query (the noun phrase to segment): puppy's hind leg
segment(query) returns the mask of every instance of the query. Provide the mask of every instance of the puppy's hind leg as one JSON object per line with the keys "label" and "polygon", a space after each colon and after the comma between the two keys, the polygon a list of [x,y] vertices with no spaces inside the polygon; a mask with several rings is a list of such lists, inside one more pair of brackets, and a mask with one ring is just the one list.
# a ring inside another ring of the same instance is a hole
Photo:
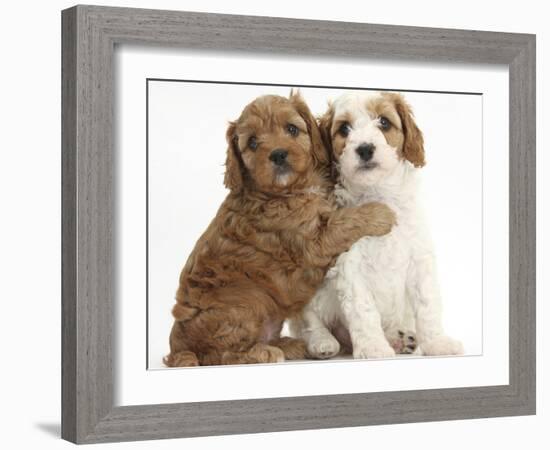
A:
{"label": "puppy's hind leg", "polygon": [[448,336],[444,332],[442,322],[442,309],[441,298],[433,254],[415,260],[410,266],[407,281],[407,291],[415,313],[417,337],[420,352],[426,356],[459,355],[464,354],[464,349],[461,342]]}
{"label": "puppy's hind leg", "polygon": [[273,341],[269,344],[279,348],[283,351],[286,360],[296,360],[305,359],[307,354],[306,345],[303,340],[285,336]]}
{"label": "puppy's hind leg", "polygon": [[168,367],[186,367],[197,366],[200,364],[196,354],[189,347],[184,335],[182,322],[174,321],[170,335],[170,353],[163,358],[163,363]]}
{"label": "puppy's hind leg", "polygon": [[285,359],[285,353],[279,348],[271,345],[260,343],[254,345],[247,351],[238,352],[234,351],[225,351],[221,356],[221,360],[219,364],[227,365],[234,364],[244,364],[267,363],[274,363],[283,362]]}
{"label": "puppy's hind leg", "polygon": [[412,354],[416,352],[417,348],[416,334],[412,331],[400,329],[390,329],[392,330],[385,331],[385,335],[390,345],[394,350],[396,354]]}
{"label": "puppy's hind leg", "polygon": [[196,354],[190,351],[182,351],[175,353],[171,353],[163,358],[163,363],[168,367],[187,367],[198,366],[199,362]]}

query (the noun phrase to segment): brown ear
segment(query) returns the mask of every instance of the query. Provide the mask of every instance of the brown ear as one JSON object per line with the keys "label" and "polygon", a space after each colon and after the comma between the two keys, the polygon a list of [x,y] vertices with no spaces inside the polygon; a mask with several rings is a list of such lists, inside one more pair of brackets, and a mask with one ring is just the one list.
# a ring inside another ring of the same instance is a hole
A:
{"label": "brown ear", "polygon": [[401,119],[404,136],[403,150],[403,156],[416,167],[422,167],[426,164],[423,137],[422,133],[415,123],[413,113],[411,108],[401,94],[389,94],[393,99],[397,111]]}
{"label": "brown ear", "polygon": [[327,111],[319,118],[319,127],[323,143],[329,152],[332,155],[332,141],[331,130],[334,117],[334,109],[332,103],[329,102]]}
{"label": "brown ear", "polygon": [[232,191],[237,191],[243,188],[243,173],[242,160],[238,146],[236,131],[236,127],[234,122],[230,122],[229,126],[226,133],[226,138],[228,145],[225,167],[226,167],[224,179],[224,183],[227,188]]}
{"label": "brown ear", "polygon": [[334,108],[331,102],[329,102],[327,111],[319,118],[318,122],[321,136],[323,144],[326,149],[328,153],[331,166],[330,171],[331,179],[336,180],[336,167],[333,163],[333,151],[331,131],[334,117]]}
{"label": "brown ear", "polygon": [[294,107],[306,123],[308,133],[312,143],[312,151],[316,167],[321,168],[328,168],[330,161],[330,156],[328,150],[323,143],[318,125],[308,106],[303,99],[299,91],[292,89],[289,98]]}

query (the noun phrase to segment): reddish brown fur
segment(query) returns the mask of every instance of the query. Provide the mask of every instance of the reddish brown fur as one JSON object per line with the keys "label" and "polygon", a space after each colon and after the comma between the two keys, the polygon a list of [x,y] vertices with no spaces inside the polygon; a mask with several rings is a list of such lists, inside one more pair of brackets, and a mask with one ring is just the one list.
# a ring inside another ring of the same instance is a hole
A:
{"label": "reddish brown fur", "polygon": [[381,95],[393,104],[393,107],[399,116],[401,123],[401,127],[400,131],[403,137],[402,145],[400,146],[403,157],[413,164],[416,167],[422,167],[426,164],[425,157],[423,137],[422,133],[415,122],[412,110],[402,95],[397,93],[386,92]]}
{"label": "reddish brown fur", "polygon": [[[304,342],[279,336],[283,320],[298,313],[314,294],[332,260],[363,235],[381,235],[387,233],[394,222],[393,213],[383,205],[375,204],[337,210],[327,196],[330,185],[326,172],[329,163],[315,119],[299,95],[291,93],[290,99],[276,96],[260,97],[247,106],[237,121],[230,124],[227,134],[228,145],[225,182],[230,191],[214,219],[197,243],[181,273],[173,314],[175,320],[170,337],[170,354],[164,359],[167,366],[178,366],[272,362],[305,357]],[[288,159],[292,169],[286,184],[278,183],[273,163],[268,158],[274,148],[286,148],[289,153]],[[301,129],[297,137],[290,136],[286,130],[289,121]],[[258,138],[258,147],[255,152],[246,147],[251,134]]]}

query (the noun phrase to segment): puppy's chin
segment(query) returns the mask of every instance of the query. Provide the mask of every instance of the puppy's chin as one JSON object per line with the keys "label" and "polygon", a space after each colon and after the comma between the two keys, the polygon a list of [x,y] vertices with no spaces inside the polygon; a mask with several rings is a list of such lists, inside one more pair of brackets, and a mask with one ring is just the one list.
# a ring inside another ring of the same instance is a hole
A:
{"label": "puppy's chin", "polygon": [[361,163],[357,165],[356,172],[360,172],[362,173],[367,172],[371,172],[375,170],[380,167],[379,163],[370,161],[372,162]]}
{"label": "puppy's chin", "polygon": [[348,187],[361,190],[365,188],[373,186],[379,183],[384,177],[387,171],[377,162],[371,162],[365,163],[361,162],[351,167],[341,167],[340,177],[342,182]]}
{"label": "puppy's chin", "polygon": [[296,183],[299,176],[290,166],[286,166],[282,167],[273,167],[268,171],[271,173],[255,174],[256,186],[265,193],[273,193],[275,194],[282,193],[292,188]]}
{"label": "puppy's chin", "polygon": [[290,184],[291,178],[291,174],[289,173],[283,173],[275,175],[274,181],[274,185],[282,188],[286,187]]}
{"label": "puppy's chin", "polygon": [[273,186],[279,190],[287,188],[291,186],[294,182],[296,178],[296,174],[289,165],[284,167],[278,167],[274,168],[273,175]]}

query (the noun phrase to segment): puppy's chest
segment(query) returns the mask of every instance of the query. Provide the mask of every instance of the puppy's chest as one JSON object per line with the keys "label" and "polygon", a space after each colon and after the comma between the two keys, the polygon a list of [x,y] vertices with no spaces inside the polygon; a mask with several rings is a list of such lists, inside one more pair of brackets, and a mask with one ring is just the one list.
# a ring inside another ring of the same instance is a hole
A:
{"label": "puppy's chest", "polygon": [[419,245],[418,228],[414,220],[408,215],[397,213],[397,224],[389,234],[381,237],[364,237],[351,248],[357,253],[358,263],[363,267],[375,272],[386,271],[395,271],[407,269],[414,254]]}

